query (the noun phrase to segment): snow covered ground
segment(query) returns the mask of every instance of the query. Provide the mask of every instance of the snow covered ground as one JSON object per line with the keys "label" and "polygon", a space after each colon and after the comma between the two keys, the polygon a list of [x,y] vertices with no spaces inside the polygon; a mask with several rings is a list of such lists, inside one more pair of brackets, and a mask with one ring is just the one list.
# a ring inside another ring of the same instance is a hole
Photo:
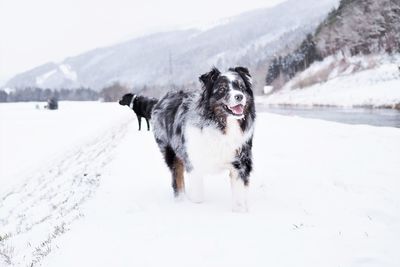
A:
{"label": "snow covered ground", "polygon": [[[306,70],[298,74],[279,91],[271,95],[259,99],[259,103],[278,105],[294,105],[305,106],[322,105],[326,106],[363,107],[396,107],[400,109],[400,55],[388,56],[390,55],[382,55],[350,57],[344,57],[341,55],[327,57],[324,61],[314,63]],[[302,87],[312,81],[317,82],[314,85]]]}
{"label": "snow covered ground", "polygon": [[[250,211],[247,215],[230,212],[230,189],[227,173],[206,178],[206,201],[202,204],[194,204],[187,200],[177,202],[173,200],[169,174],[150,132],[137,130],[137,124],[131,111],[115,104],[89,103],[69,103],[70,109],[56,111],[49,116],[48,111],[40,111],[37,116],[61,129],[64,123],[79,131],[60,133],[59,139],[68,140],[70,135],[75,138],[76,143],[57,147],[51,139],[37,139],[51,159],[40,159],[41,166],[24,179],[13,180],[12,176],[2,176],[0,182],[13,188],[0,194],[0,266],[61,266],[329,266],[400,266],[400,159],[397,154],[400,147],[400,129],[358,125],[354,126],[316,120],[259,113],[254,143],[255,168],[251,177],[250,198]],[[0,130],[17,134],[27,127],[25,117],[32,113],[27,104],[8,104],[8,108],[0,105],[3,117],[3,111],[11,108],[20,115],[21,123],[6,124],[12,128]],[[21,138],[21,145],[33,150],[32,139]],[[9,153],[16,159],[11,145],[6,145],[5,156]],[[3,155],[0,162],[2,168],[9,168]],[[92,119],[83,124],[85,115],[89,114]],[[22,165],[20,172],[25,167],[32,170],[32,166]],[[71,123],[77,119],[77,128]],[[32,157],[36,153],[27,151]]]}
{"label": "snow covered ground", "polygon": [[114,124],[119,124],[121,120],[126,120],[130,118],[131,113],[127,110],[122,109],[118,105],[93,102],[73,102],[63,101],[59,103],[60,109],[56,111],[52,111],[44,109],[45,103],[36,102],[26,103],[8,103],[0,104],[0,145],[1,149],[0,154],[0,173],[3,178],[0,188],[0,194],[7,190],[7,186],[11,181],[14,185],[16,181],[24,180],[29,174],[40,166],[47,168],[51,161],[59,157],[63,157],[66,151],[75,149],[94,136],[98,136]]}

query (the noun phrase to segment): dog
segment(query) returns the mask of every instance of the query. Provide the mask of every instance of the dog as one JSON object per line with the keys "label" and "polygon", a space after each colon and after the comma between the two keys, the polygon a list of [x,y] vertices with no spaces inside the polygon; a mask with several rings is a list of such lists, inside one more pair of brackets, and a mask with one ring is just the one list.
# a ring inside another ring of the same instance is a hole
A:
{"label": "dog", "polygon": [[136,114],[139,126],[139,132],[141,129],[141,121],[142,117],[145,118],[147,125],[147,130],[150,131],[150,126],[149,121],[151,118],[151,112],[154,106],[157,102],[158,100],[153,98],[149,98],[142,96],[138,96],[134,94],[130,93],[126,94],[125,94],[119,102],[120,105],[125,105],[132,109],[135,113]]}
{"label": "dog", "polygon": [[246,67],[231,68],[222,74],[215,66],[211,71],[200,76],[199,79],[202,85],[202,89],[196,92],[182,91],[168,93],[155,104],[151,114],[154,137],[172,175],[172,186],[175,197],[180,198],[186,192],[190,200],[200,203],[204,200],[203,177],[207,175],[220,172],[224,170],[229,170],[233,200],[233,211],[244,212],[248,211],[247,196],[250,173],[252,169],[252,143],[256,114],[250,73]]}

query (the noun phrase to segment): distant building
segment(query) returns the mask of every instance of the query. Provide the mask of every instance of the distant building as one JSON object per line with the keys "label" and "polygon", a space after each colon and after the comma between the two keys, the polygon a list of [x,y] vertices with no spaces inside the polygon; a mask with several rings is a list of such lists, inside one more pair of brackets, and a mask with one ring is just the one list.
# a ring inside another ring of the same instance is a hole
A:
{"label": "distant building", "polygon": [[273,86],[264,86],[263,93],[267,95],[271,93],[272,93],[273,89],[274,89]]}
{"label": "distant building", "polygon": [[57,99],[53,97],[54,98],[49,98],[47,102],[47,109],[52,110],[57,110],[58,108],[58,101]]}

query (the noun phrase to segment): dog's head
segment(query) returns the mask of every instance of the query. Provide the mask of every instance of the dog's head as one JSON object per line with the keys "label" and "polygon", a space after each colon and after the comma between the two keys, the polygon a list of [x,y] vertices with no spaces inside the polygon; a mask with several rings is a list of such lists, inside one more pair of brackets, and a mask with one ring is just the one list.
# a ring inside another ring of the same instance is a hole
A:
{"label": "dog's head", "polygon": [[232,116],[238,119],[242,119],[249,108],[254,103],[250,73],[246,67],[236,67],[234,68],[230,68],[226,73],[221,73],[217,68],[213,68],[210,72],[203,74],[199,78],[203,85],[203,90],[202,100],[208,102],[210,108],[216,116]]}
{"label": "dog's head", "polygon": [[120,105],[127,105],[127,106],[131,105],[133,100],[134,100],[135,95],[131,93],[126,93],[128,94],[123,95],[122,99],[119,102]]}

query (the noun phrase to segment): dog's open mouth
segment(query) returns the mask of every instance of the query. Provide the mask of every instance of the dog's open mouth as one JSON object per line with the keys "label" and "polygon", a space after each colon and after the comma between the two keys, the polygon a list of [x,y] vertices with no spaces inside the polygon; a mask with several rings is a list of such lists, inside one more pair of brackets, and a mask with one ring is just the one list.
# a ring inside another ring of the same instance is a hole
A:
{"label": "dog's open mouth", "polygon": [[243,115],[244,110],[244,106],[241,104],[237,104],[239,105],[228,107],[230,106],[226,106],[226,108],[230,113],[234,115],[239,116]]}

